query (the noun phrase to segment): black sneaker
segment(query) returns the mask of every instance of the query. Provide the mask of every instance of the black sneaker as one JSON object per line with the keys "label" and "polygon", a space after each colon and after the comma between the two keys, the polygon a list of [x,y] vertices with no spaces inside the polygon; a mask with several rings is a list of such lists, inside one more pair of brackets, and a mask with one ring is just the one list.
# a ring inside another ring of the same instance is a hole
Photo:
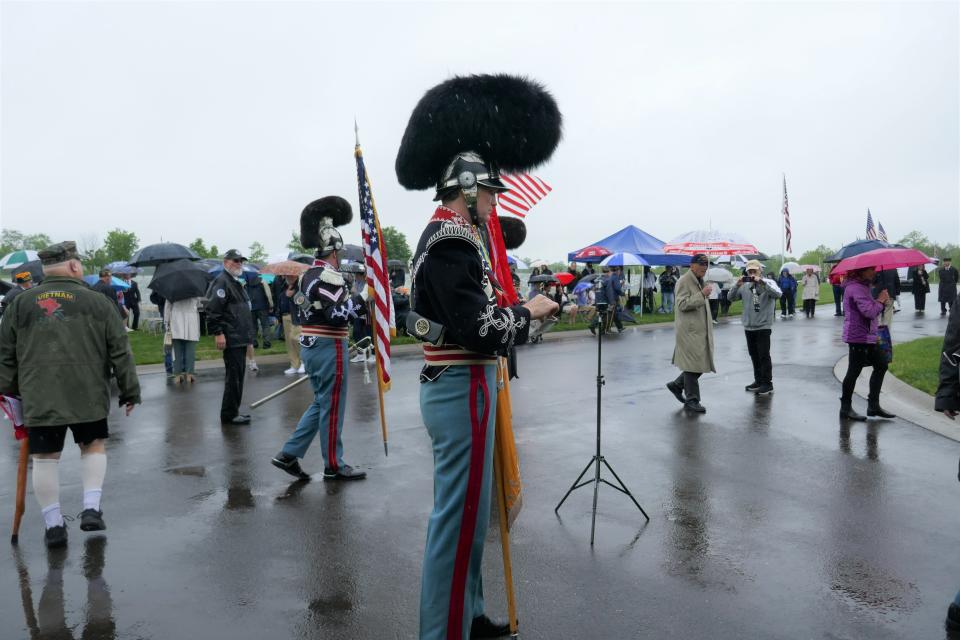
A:
{"label": "black sneaker", "polygon": [[692,400],[687,400],[684,404],[684,409],[690,412],[700,414],[706,414],[706,408],[701,404],[700,404],[699,400],[694,399]]}
{"label": "black sneaker", "polygon": [[102,510],[86,509],[79,514],[80,524],[80,529],[83,531],[96,531],[105,530],[106,527],[102,517]]}
{"label": "black sneaker", "polygon": [[324,480],[358,480],[363,479],[367,476],[366,472],[359,471],[348,465],[345,464],[336,470],[325,468],[323,476]]}
{"label": "black sneaker", "polygon": [[667,383],[666,382],[666,386],[679,402],[684,403],[685,399],[683,395],[683,389],[675,381],[671,381]]}
{"label": "black sneaker", "polygon": [[64,547],[67,545],[68,538],[66,525],[65,521],[63,525],[48,528],[46,529],[44,538],[46,546],[49,549]]}
{"label": "black sneaker", "polygon": [[755,391],[757,395],[768,395],[774,392],[774,388],[772,384],[767,383],[759,386]]}
{"label": "black sneaker", "polygon": [[755,381],[745,387],[745,391],[750,392],[756,392],[761,386],[759,382]]}
{"label": "black sneaker", "polygon": [[477,639],[496,638],[506,637],[510,635],[510,625],[506,623],[493,622],[489,617],[484,614],[473,619],[471,624],[470,637],[471,640]]}
{"label": "black sneaker", "polygon": [[271,461],[274,466],[286,472],[299,480],[310,480],[311,476],[303,471],[300,466],[297,458],[281,452],[276,455]]}
{"label": "black sneaker", "polygon": [[591,334],[595,336],[596,336],[596,330],[595,326],[591,325],[587,327],[588,328]]}

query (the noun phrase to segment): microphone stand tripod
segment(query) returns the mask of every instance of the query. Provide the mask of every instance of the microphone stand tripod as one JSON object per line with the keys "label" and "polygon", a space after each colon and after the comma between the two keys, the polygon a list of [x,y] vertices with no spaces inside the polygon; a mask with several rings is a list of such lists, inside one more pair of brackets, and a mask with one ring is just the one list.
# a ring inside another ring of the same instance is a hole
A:
{"label": "microphone stand tripod", "polygon": [[[557,515],[562,505],[573,491],[590,484],[594,484],[590,544],[594,545],[597,504],[600,482],[605,484],[628,496],[648,522],[650,518],[602,454],[601,449],[601,402],[602,388],[605,382],[602,372],[602,343],[605,326],[603,319],[609,304],[598,302],[596,306],[601,319],[599,325],[597,347],[597,377],[596,450],[590,461],[576,479],[555,509]],[[601,463],[606,467],[616,480],[616,485],[601,477]],[[580,481],[592,466],[595,473],[591,479]]]}

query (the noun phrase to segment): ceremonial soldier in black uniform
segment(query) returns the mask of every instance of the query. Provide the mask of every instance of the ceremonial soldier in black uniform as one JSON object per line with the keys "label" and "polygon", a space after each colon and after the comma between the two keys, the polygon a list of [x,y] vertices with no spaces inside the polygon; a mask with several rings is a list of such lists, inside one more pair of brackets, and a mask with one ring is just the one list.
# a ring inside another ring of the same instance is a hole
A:
{"label": "ceremonial soldier in black uniform", "polygon": [[435,467],[434,506],[429,522],[422,576],[419,638],[432,640],[500,637],[509,633],[509,626],[493,622],[485,615],[480,570],[491,501],[495,406],[500,383],[498,357],[512,353],[514,344],[526,342],[531,320],[546,318],[556,312],[558,304],[541,295],[523,305],[499,306],[498,287],[487,252],[486,225],[498,193],[507,189],[499,178],[498,165],[514,171],[525,171],[546,160],[559,142],[561,117],[553,98],[538,84],[508,76],[474,76],[449,80],[428,92],[413,111],[395,164],[400,184],[411,189],[436,188],[436,199],[441,201],[420,238],[413,261],[411,303],[407,332],[424,341],[425,365],[421,373],[420,401],[423,419],[432,441]]}
{"label": "ceremonial soldier in black uniform", "polygon": [[329,196],[310,203],[301,214],[301,244],[307,248],[317,248],[314,266],[301,276],[294,299],[295,310],[299,312],[301,323],[301,358],[315,394],[314,400],[303,415],[289,440],[272,460],[272,464],[300,479],[309,479],[309,475],[302,471],[298,459],[303,458],[316,434],[322,429],[321,448],[324,457],[324,480],[356,480],[365,478],[367,474],[344,463],[342,436],[348,378],[348,327],[351,322],[366,315],[365,294],[351,295],[350,287],[339,269],[339,253],[343,247],[342,237],[335,227],[350,223],[352,211],[348,201],[336,196]]}
{"label": "ceremonial soldier in black uniform", "polygon": [[209,286],[205,308],[209,331],[214,335],[216,348],[222,351],[225,368],[225,384],[220,414],[223,424],[249,424],[250,414],[240,414],[239,410],[242,396],[245,370],[245,356],[248,345],[252,344],[254,332],[250,301],[244,285],[242,263],[247,260],[237,249],[230,249],[223,257],[224,269]]}

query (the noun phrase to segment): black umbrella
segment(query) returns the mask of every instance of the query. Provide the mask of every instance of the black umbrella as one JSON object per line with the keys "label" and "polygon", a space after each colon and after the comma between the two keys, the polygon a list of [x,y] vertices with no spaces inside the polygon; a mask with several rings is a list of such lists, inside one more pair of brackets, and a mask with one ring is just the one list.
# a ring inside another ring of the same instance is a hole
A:
{"label": "black umbrella", "polygon": [[0,280],[0,294],[5,294],[12,289],[15,285],[6,281]]}
{"label": "black umbrella", "polygon": [[289,260],[312,266],[314,261],[314,256],[304,253],[291,253],[288,258]]}
{"label": "black umbrella", "polygon": [[560,282],[551,274],[545,274],[543,275],[539,275],[533,276],[529,278],[528,282],[532,283],[536,283],[549,282],[549,283]]}
{"label": "black umbrella", "polygon": [[891,246],[887,243],[880,240],[872,239],[866,239],[862,240],[857,240],[844,246],[833,255],[824,259],[824,262],[838,262],[846,258],[862,254],[868,251]]}
{"label": "black umbrella", "polygon": [[181,259],[158,265],[148,287],[166,300],[172,302],[193,297],[201,297],[205,295],[209,283],[214,277],[201,266],[187,259]]}
{"label": "black umbrella", "polygon": [[405,269],[405,265],[403,261],[395,259],[388,259],[388,269],[395,269],[393,268]]}
{"label": "black umbrella", "polygon": [[42,262],[39,260],[34,260],[29,262],[25,263],[13,270],[14,274],[26,271],[30,273],[34,284],[38,284],[43,281],[44,276],[42,268]]}
{"label": "black umbrella", "polygon": [[176,243],[160,243],[149,245],[135,252],[128,262],[129,266],[154,266],[180,259],[193,260],[199,260],[200,256],[187,247]]}
{"label": "black umbrella", "polygon": [[365,256],[363,248],[361,246],[349,244],[345,244],[340,253],[340,258],[363,263],[365,262]]}

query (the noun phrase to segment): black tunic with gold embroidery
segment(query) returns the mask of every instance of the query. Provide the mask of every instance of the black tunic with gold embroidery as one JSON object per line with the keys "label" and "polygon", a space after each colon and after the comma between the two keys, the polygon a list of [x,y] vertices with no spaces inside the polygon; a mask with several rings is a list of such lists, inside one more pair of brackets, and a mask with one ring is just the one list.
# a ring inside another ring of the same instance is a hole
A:
{"label": "black tunic with gold embroidery", "polygon": [[507,356],[514,344],[526,342],[530,324],[530,312],[520,305],[502,307],[498,305],[496,293],[497,284],[489,267],[479,233],[459,214],[441,205],[421,235],[413,261],[413,297],[411,301],[415,312],[445,327],[443,346],[424,345],[427,369],[440,367],[439,371],[424,371],[425,377],[432,380],[447,366],[458,364],[472,364],[480,361],[495,362],[497,356]]}

